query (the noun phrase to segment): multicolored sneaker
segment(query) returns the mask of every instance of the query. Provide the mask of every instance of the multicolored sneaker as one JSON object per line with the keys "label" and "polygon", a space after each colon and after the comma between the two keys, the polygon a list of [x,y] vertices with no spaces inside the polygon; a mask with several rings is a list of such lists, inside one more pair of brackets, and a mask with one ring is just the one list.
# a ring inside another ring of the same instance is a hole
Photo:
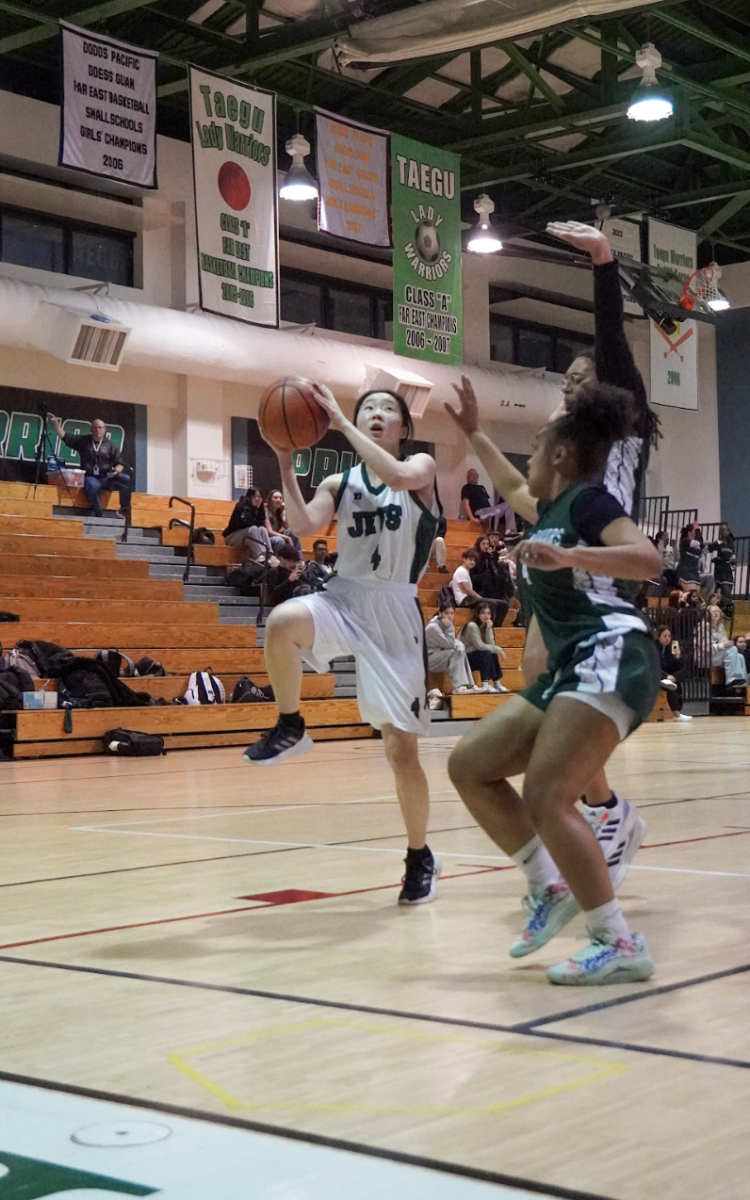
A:
{"label": "multicolored sneaker", "polygon": [[565,883],[559,882],[549,886],[538,896],[529,895],[524,897],[522,903],[529,919],[522,933],[512,944],[509,953],[512,958],[523,957],[544,945],[568,923],[580,911],[578,904]]}
{"label": "multicolored sneaker", "polygon": [[629,866],[644,838],[647,831],[646,823],[638,814],[633,804],[613,793],[619,802],[615,809],[584,807],[584,816],[595,835],[603,852],[608,869],[611,883],[614,890],[618,888],[625,878]]}
{"label": "multicolored sneaker", "polygon": [[432,900],[435,895],[437,879],[441,873],[442,865],[439,859],[435,859],[429,849],[425,847],[426,853],[408,850],[405,861],[406,871],[402,881],[403,886],[398,898],[398,904],[404,906],[424,904]]}
{"label": "multicolored sneaker", "polygon": [[567,960],[548,969],[547,976],[551,983],[560,985],[589,986],[611,983],[627,983],[648,980],[654,972],[656,966],[650,956],[645,940],[641,934],[635,933],[631,939],[620,938],[615,941],[607,941],[603,935],[595,936],[589,945]]}

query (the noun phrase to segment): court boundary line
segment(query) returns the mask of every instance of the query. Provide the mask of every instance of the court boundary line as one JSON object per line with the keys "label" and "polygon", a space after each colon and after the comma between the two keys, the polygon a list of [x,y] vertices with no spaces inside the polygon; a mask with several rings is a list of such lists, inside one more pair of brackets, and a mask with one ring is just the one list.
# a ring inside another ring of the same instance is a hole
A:
{"label": "court boundary line", "polygon": [[730,976],[750,972],[749,964],[700,977],[618,997],[561,1014],[552,1015],[530,1022],[506,1025],[461,1018],[411,1012],[374,1006],[273,992],[245,987],[163,977],[140,973],[4,955],[0,953],[0,962],[129,980],[135,982],[146,982],[289,1003],[430,1023],[580,1044],[588,1044],[640,1054],[673,1058],[741,1069],[750,1069],[750,1062],[633,1043],[619,1042],[550,1030],[540,1030],[538,1026],[575,1018],[596,1011],[713,981]]}
{"label": "court boundary line", "polygon": [[0,1081],[50,1091],[134,1107],[192,1120],[196,1120],[356,1154],[417,1167],[445,1174],[508,1187],[558,1200],[614,1200],[602,1195],[569,1188],[551,1183],[547,1184],[535,1180],[447,1161],[343,1139],[291,1129],[281,1126],[131,1096],[124,1094],[0,1071]]}

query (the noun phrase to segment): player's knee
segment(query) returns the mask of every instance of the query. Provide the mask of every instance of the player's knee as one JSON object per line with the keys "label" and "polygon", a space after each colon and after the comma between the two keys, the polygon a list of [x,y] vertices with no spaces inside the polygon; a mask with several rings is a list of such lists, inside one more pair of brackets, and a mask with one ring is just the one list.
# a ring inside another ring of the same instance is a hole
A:
{"label": "player's knee", "polygon": [[476,778],[476,757],[470,748],[462,742],[455,746],[449,757],[447,766],[449,777],[454,786],[460,792],[461,786],[472,781]]}
{"label": "player's knee", "polygon": [[273,609],[268,616],[266,623],[266,641],[294,640],[294,636],[299,624],[299,618],[293,607],[282,604]]}
{"label": "player's knee", "polygon": [[391,768],[396,774],[408,772],[418,766],[418,751],[415,738],[393,734],[389,736],[384,733],[384,746],[387,759]]}

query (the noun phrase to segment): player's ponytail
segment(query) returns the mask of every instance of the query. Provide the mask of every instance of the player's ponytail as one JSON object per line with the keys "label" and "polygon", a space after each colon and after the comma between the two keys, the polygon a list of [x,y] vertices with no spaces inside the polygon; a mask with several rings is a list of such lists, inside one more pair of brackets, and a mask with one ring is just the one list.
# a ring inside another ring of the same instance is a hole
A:
{"label": "player's ponytail", "polygon": [[587,478],[603,474],[610,449],[614,442],[621,441],[633,434],[636,415],[635,406],[631,392],[595,381],[582,386],[568,403],[566,412],[549,427],[554,442],[566,442],[575,449],[579,476]]}

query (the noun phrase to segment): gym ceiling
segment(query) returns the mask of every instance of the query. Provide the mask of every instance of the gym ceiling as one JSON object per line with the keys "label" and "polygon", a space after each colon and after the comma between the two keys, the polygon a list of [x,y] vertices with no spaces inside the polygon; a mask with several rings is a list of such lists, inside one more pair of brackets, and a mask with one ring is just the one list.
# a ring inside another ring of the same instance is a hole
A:
{"label": "gym ceiling", "polygon": [[[314,105],[461,153],[465,222],[474,222],[473,199],[484,190],[496,201],[495,221],[503,235],[545,240],[542,232],[549,219],[592,220],[596,203],[606,203],[615,215],[649,214],[698,231],[702,261],[737,262],[750,256],[750,8],[745,0],[660,0],[639,8],[630,0],[570,4],[559,0],[473,0],[423,0],[172,0],[111,0],[81,8],[81,0],[0,0],[0,88],[58,104],[60,95],[59,18],[158,52],[159,131],[172,137],[189,138],[186,64],[191,63],[276,91],[279,98],[280,166],[287,166],[282,144],[297,128],[311,136]],[[658,77],[674,99],[674,117],[648,126],[627,120],[626,112],[641,73],[634,61],[638,49],[651,40],[664,57]],[[409,55],[403,58],[387,50],[389,32]]]}

